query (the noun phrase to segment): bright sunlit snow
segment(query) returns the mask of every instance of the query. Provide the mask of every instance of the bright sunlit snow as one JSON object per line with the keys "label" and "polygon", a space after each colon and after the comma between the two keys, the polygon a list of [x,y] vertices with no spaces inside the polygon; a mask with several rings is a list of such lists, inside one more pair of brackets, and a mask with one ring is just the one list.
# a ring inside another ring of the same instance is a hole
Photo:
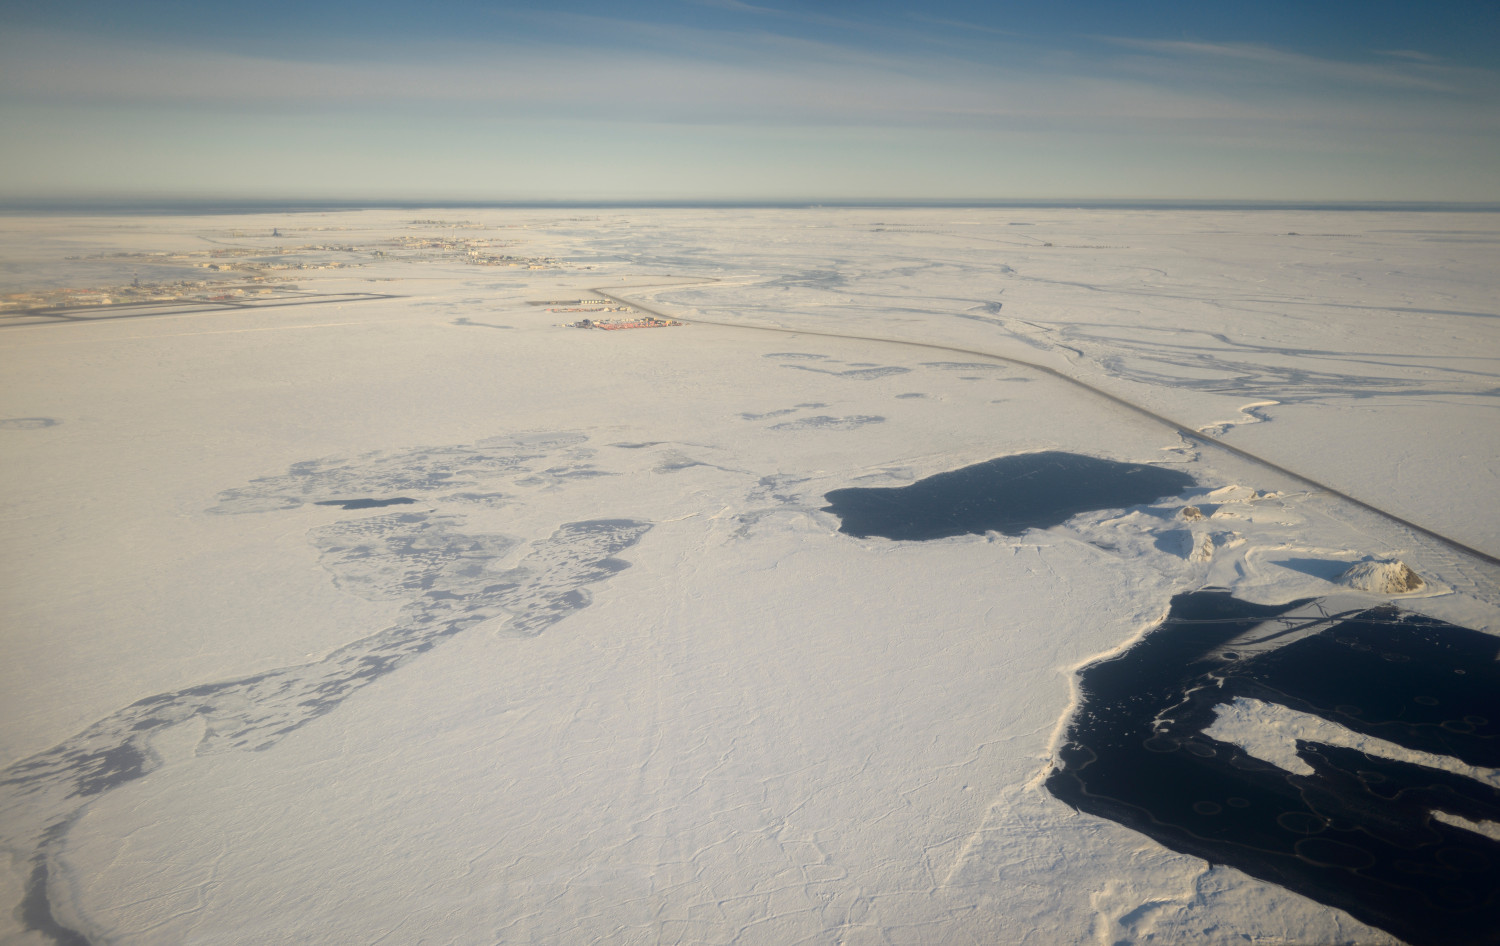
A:
{"label": "bright sunlit snow", "polygon": [[[0,218],[5,653],[0,665],[4,943],[92,943],[1397,943],[1345,913],[1070,808],[1042,787],[1078,694],[1075,671],[1148,633],[1177,594],[1215,586],[1264,605],[1334,595],[1365,608],[1387,603],[1490,634],[1500,630],[1500,471],[1498,215],[1364,212],[825,209],[584,211],[492,209],[188,216]],[[1006,456],[1046,452],[1161,468],[1197,484],[1119,509],[1083,503],[1045,528],[903,541],[846,534],[825,493],[899,487]],[[1397,561],[1423,579],[1413,594],[1360,594],[1335,583],[1356,563]],[[1268,725],[1290,745],[1304,719],[1240,704],[1218,738],[1250,746]],[[683,325],[607,332],[564,325],[655,314]]]}

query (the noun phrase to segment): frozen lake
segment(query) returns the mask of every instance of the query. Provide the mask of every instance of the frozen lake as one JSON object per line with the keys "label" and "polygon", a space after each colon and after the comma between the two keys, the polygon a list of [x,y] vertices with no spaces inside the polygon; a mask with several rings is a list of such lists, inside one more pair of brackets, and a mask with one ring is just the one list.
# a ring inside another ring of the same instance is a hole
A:
{"label": "frozen lake", "polygon": [[[1288,840],[1297,867],[1274,875],[1050,792],[1077,762],[1095,674],[1171,641],[1186,602],[1230,599],[1265,616],[1322,606],[1353,615],[1396,604],[1418,643],[1312,633],[1280,650],[1163,664],[1162,699],[1222,677],[1244,690],[1184,739],[1252,761],[1266,791],[1319,793],[1345,772],[1414,778],[1423,791],[1382,844],[1449,838],[1409,860],[1462,874],[1467,900],[1425,900],[1459,931],[1500,928],[1487,865],[1500,864],[1494,761],[1469,750],[1500,716],[1482,676],[1436,695],[1376,671],[1446,667],[1444,626],[1480,650],[1500,632],[1500,492],[1498,215],[1375,212],[984,209],[473,210],[0,218],[6,308],[0,309],[6,629],[0,712],[0,940],[8,944],[222,942],[1139,943],[1417,942],[1399,910],[1365,910],[1359,884],[1407,859]],[[1378,702],[1289,684],[1289,657],[1322,647],[1313,662],[1330,688],[1471,700],[1463,712],[1413,702],[1400,738],[1365,727]],[[537,302],[619,299],[687,324],[649,331],[583,332]],[[1416,594],[1365,593],[1336,583],[1351,564],[1405,561],[1425,582]],[[1181,816],[1244,826],[1235,788]]]}
{"label": "frozen lake", "polygon": [[1179,493],[1195,484],[1190,476],[1180,471],[1140,464],[1127,464],[1080,455],[1045,451],[999,458],[952,471],[938,473],[903,487],[870,487],[835,490],[824,496],[831,504],[823,509],[841,518],[840,532],[862,538],[875,536],[904,541],[919,541],[993,532],[1014,536],[1059,525],[1079,513],[1144,504]]}

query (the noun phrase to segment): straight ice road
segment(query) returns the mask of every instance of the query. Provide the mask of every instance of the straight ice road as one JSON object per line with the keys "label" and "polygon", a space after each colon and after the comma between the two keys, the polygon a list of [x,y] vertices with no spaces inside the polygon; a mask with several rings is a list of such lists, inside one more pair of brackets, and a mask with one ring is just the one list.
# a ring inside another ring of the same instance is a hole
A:
{"label": "straight ice road", "polygon": [[308,305],[352,303],[399,298],[391,294],[357,293],[318,294],[300,294],[295,298],[278,297],[270,300],[189,300],[162,302],[116,303],[86,306],[33,308],[7,311],[0,315],[0,329],[48,325],[81,324],[116,320],[204,314],[232,310],[256,310]]}
{"label": "straight ice road", "polygon": [[[1263,456],[1204,433],[1202,429],[1191,427],[1050,366],[982,350],[897,338],[848,334],[789,327],[733,323],[665,313],[602,288],[596,288],[589,291],[664,319],[691,319],[692,324],[802,336],[824,337],[912,347],[977,357],[1026,368],[1059,379],[1124,408],[1152,419],[1173,430],[1186,439],[1223,450],[1345,501],[1491,565],[1500,565],[1500,556],[1478,549],[1365,501],[1344,491],[1279,464]],[[1265,402],[1249,406],[1253,408],[1278,403]]]}

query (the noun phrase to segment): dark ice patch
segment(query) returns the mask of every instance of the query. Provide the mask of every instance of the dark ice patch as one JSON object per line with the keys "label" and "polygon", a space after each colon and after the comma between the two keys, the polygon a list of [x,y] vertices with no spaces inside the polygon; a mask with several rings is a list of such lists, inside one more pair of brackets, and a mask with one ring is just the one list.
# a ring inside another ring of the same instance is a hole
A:
{"label": "dark ice patch", "polygon": [[971,312],[965,312],[961,313],[953,313],[956,317],[964,319],[989,324],[1001,328],[1006,328],[1006,323],[1004,319],[983,315],[976,314]]}
{"label": "dark ice patch", "polygon": [[77,796],[89,796],[98,794],[137,778],[144,774],[147,758],[141,749],[129,742],[91,752],[79,752],[70,761],[79,774],[75,790]]}
{"label": "dark ice patch", "polygon": [[788,474],[776,474],[761,477],[749,497],[752,502],[772,502],[783,505],[795,505],[801,503],[801,497],[797,487],[804,483],[809,482],[808,478],[795,476]]}
{"label": "dark ice patch", "polygon": [[654,467],[653,472],[658,473],[671,473],[695,467],[710,465],[690,457],[678,451],[671,451],[661,459],[659,463]]}
{"label": "dark ice patch", "polygon": [[899,366],[870,367],[866,368],[852,368],[843,370],[819,368],[805,365],[788,364],[783,367],[815,372],[856,380],[868,381],[890,376],[908,373],[911,369]]}
{"label": "dark ice patch", "polygon": [[519,486],[550,488],[556,488],[562,482],[578,479],[589,479],[623,475],[616,472],[599,470],[589,465],[573,467],[554,467],[516,479],[515,484]]}
{"label": "dark ice patch", "polygon": [[489,327],[495,329],[512,329],[515,327],[509,325],[488,323],[475,322],[465,317],[462,317],[454,320],[451,324],[457,326]]}
{"label": "dark ice patch", "polygon": [[[1276,565],[1330,582],[1336,581],[1343,573],[1349,569],[1352,563],[1348,561],[1294,557],[1282,559],[1271,560],[1270,564]],[[1206,516],[1213,515],[1207,507],[1201,507]]]}
{"label": "dark ice patch", "polygon": [[575,456],[586,455],[587,436],[567,431],[518,433],[485,439],[469,445],[415,448],[390,452],[374,452],[352,457],[334,457],[295,463],[284,474],[259,478],[241,487],[220,492],[210,514],[239,514],[291,509],[330,495],[366,495],[422,493],[479,487],[491,479],[532,472],[538,460],[555,464],[562,457],[548,456],[563,451]]}
{"label": "dark ice patch", "polygon": [[899,540],[927,540],[994,531],[1017,536],[1028,529],[1053,527],[1082,512],[1132,506],[1177,493],[1195,484],[1193,478],[1182,472],[1144,464],[1125,463],[1063,452],[1046,452],[1003,457],[925,478],[905,487],[839,489],[825,495],[830,505],[824,508],[843,519],[839,531],[857,537],[879,536]]}
{"label": "dark ice patch", "polygon": [[[312,662],[149,696],[101,719],[53,748],[12,764],[0,774],[0,845],[43,867],[88,801],[161,767],[150,741],[171,726],[201,718],[205,729],[195,754],[262,751],[335,709],[351,695],[394,672],[449,637],[498,618],[506,619],[499,632],[521,638],[532,638],[590,603],[590,586],[615,575],[628,564],[617,556],[652,528],[649,523],[623,519],[597,519],[563,524],[547,537],[532,543],[515,567],[499,573],[490,568],[521,545],[518,539],[502,535],[461,532],[458,518],[407,512],[341,520],[308,533],[337,585],[364,597],[401,601],[397,623]],[[34,871],[19,908],[29,926],[64,944],[88,942],[52,920],[44,870]]]}
{"label": "dark ice patch", "polygon": [[55,426],[62,423],[54,418],[42,417],[25,417],[23,418],[6,418],[0,419],[0,429],[40,429]]}
{"label": "dark ice patch", "polygon": [[554,467],[543,471],[546,475],[560,479],[586,479],[622,475],[616,472],[600,470],[590,465],[572,467]]}
{"label": "dark ice patch", "polygon": [[786,408],[760,413],[754,413],[744,412],[739,415],[743,420],[753,421],[796,413],[797,408]]}
{"label": "dark ice patch", "polygon": [[956,371],[960,370],[967,371],[979,370],[994,371],[1005,371],[1001,365],[985,362],[925,362],[922,366],[945,370]]}
{"label": "dark ice patch", "polygon": [[33,870],[27,882],[21,903],[18,909],[19,918],[27,930],[38,932],[48,937],[58,946],[92,946],[87,937],[59,922],[53,914],[47,892],[49,871],[45,855],[38,854],[33,860]]}
{"label": "dark ice patch", "polygon": [[807,417],[771,425],[768,429],[781,431],[824,430],[850,430],[872,424],[884,423],[885,417],[870,415],[858,415],[843,417],[820,415],[812,417]]}
{"label": "dark ice patch", "polygon": [[346,500],[330,500],[316,501],[314,505],[327,506],[339,506],[346,510],[353,510],[386,507],[394,505],[413,504],[416,500],[406,497],[396,497],[388,499],[363,498]]}
{"label": "dark ice patch", "polygon": [[496,504],[504,502],[507,498],[506,494],[499,492],[479,492],[466,491],[444,495],[440,497],[443,501],[467,504]]}

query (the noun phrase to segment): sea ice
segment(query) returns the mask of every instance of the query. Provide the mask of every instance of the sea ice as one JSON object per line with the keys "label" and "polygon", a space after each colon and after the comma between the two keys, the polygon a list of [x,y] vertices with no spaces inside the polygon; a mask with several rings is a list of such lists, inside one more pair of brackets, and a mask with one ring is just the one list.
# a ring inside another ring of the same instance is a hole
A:
{"label": "sea ice", "polygon": [[[1079,696],[1076,672],[1147,634],[1177,594],[1213,586],[1270,606],[1340,591],[1331,581],[1357,560],[1409,561],[1428,587],[1401,606],[1490,634],[1500,627],[1500,568],[1439,538],[1498,555],[1496,381],[1494,215],[956,209],[476,210],[0,220],[0,256],[22,246],[37,268],[0,273],[5,292],[117,289],[236,251],[178,303],[0,308],[7,634],[0,669],[0,829],[5,943],[307,942],[1072,943],[1395,942],[1336,908],[1167,848],[1120,824],[1074,811],[1042,789]],[[910,541],[847,534],[823,497],[840,491],[901,488],[998,458],[1052,453],[1131,465],[1177,484],[1026,524]],[[538,303],[608,295],[688,323],[650,331],[576,332]],[[1309,477],[1432,530],[1420,533],[1290,475]],[[1278,472],[1195,434],[1201,429],[1292,472]],[[1286,231],[1354,235],[1287,240]]]}

